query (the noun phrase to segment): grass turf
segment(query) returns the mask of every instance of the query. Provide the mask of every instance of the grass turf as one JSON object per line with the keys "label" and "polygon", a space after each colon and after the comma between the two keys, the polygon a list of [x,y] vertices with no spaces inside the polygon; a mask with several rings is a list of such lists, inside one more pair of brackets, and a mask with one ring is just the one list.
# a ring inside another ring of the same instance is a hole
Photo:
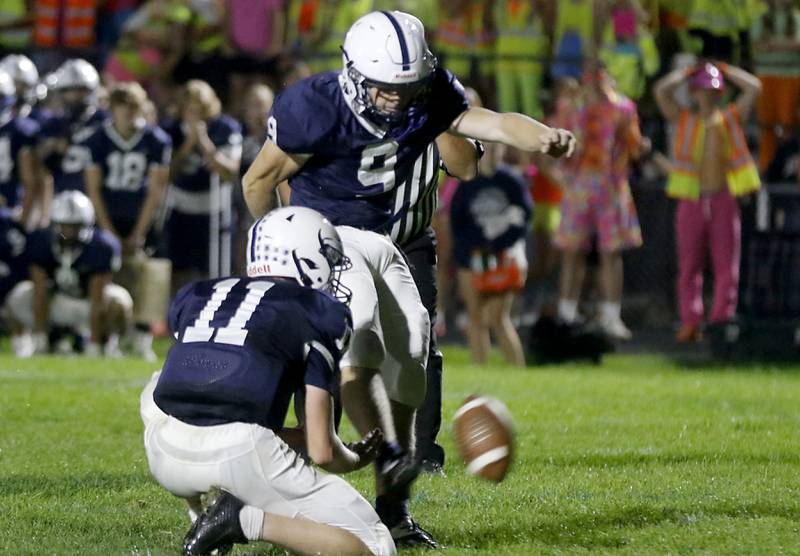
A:
{"label": "grass turf", "polygon": [[[561,366],[514,370],[496,362],[486,368],[471,366],[463,349],[447,349],[444,412],[446,424],[463,399],[472,392],[488,393],[506,401],[516,421],[517,453],[511,475],[495,487],[463,474],[447,423],[441,437],[449,455],[446,478],[420,478],[413,507],[415,517],[447,547],[441,554],[800,554],[800,426],[797,401],[800,397],[800,365],[720,367],[682,366],[658,356],[614,355],[601,366]],[[0,355],[0,554],[82,554],[111,555],[177,554],[188,522],[182,503],[159,488],[149,475],[141,442],[138,395],[153,367],[137,360],[109,361],[44,357],[23,361]],[[364,470],[349,479],[371,498],[370,471]],[[234,554],[281,554],[279,550],[253,545],[237,548]],[[353,438],[352,429],[344,428],[343,437]]]}

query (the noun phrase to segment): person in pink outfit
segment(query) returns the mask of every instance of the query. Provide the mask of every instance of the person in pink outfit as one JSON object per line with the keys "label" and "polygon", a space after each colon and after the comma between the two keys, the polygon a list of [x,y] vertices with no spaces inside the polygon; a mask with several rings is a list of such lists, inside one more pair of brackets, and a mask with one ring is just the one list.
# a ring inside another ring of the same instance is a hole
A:
{"label": "person in pink outfit", "polygon": [[563,251],[558,310],[559,319],[567,323],[575,322],[586,266],[586,257],[595,238],[600,257],[600,281],[603,300],[600,306],[599,323],[603,331],[614,339],[629,340],[632,334],[621,319],[621,303],[623,280],[622,250],[641,246],[642,239],[636,211],[628,182],[629,163],[650,146],[640,133],[635,103],[615,90],[601,61],[590,61],[585,64],[583,74],[583,103],[575,112],[573,124],[568,127],[578,131],[578,149],[573,164],[564,167],[567,183],[561,205],[561,223],[556,236],[556,244]]}
{"label": "person in pink outfit", "polygon": [[[657,82],[654,91],[659,110],[667,120],[677,126],[673,144],[673,161],[666,192],[678,202],[675,222],[679,271],[677,282],[681,326],[675,340],[681,343],[698,341],[701,337],[700,328],[704,314],[702,294],[703,272],[707,255],[710,251],[714,278],[714,300],[710,315],[710,322],[723,322],[734,318],[737,308],[741,241],[741,221],[737,199],[761,188],[759,174],[747,146],[741,124],[751,114],[761,89],[760,80],[744,70],[723,64],[702,63],[699,67],[675,70]],[[674,92],[688,78],[693,104],[692,108],[684,109],[675,101]],[[734,102],[724,106],[722,100],[727,77],[740,91]]]}

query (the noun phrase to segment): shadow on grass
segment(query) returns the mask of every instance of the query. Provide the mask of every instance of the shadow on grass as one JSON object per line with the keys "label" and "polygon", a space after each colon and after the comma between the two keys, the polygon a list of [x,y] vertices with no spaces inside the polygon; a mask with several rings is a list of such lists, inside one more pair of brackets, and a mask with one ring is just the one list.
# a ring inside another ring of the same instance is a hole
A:
{"label": "shadow on grass", "polygon": [[800,509],[755,503],[742,505],[694,506],[690,508],[662,507],[646,505],[629,506],[617,510],[571,516],[564,519],[539,519],[488,524],[479,524],[465,535],[461,534],[456,538],[442,538],[443,543],[451,548],[462,548],[483,549],[510,544],[539,543],[557,547],[577,546],[588,549],[619,548],[630,543],[631,529],[641,529],[667,523],[689,526],[699,521],[716,518],[733,518],[756,519],[768,517],[796,520],[800,517]]}

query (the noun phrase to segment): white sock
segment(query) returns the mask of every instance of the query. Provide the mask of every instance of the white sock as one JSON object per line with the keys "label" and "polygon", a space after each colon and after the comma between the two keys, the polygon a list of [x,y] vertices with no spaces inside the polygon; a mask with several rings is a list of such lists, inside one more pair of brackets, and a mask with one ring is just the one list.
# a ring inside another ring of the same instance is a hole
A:
{"label": "white sock", "polygon": [[620,319],[621,310],[621,306],[619,303],[609,302],[602,302],[600,308],[601,314],[603,320],[608,322],[618,320]]}
{"label": "white sock", "polygon": [[246,538],[251,541],[260,541],[265,517],[263,510],[246,504],[240,511],[239,515],[239,519],[242,530]]}
{"label": "white sock", "polygon": [[577,300],[559,299],[558,304],[558,315],[561,320],[568,324],[573,323],[577,317]]}

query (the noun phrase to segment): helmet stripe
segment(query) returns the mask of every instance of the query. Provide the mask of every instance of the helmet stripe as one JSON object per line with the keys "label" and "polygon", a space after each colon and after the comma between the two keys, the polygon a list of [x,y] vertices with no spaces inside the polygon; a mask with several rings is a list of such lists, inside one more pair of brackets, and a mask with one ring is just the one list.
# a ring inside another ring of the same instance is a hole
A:
{"label": "helmet stripe", "polygon": [[408,48],[403,31],[399,23],[393,15],[388,11],[381,11],[389,20],[395,29],[398,36],[399,44],[401,52],[403,66],[401,67],[405,71],[410,70],[410,62]]}
{"label": "helmet stripe", "polygon": [[250,258],[249,262],[255,262],[255,251],[256,239],[258,235],[258,229],[264,219],[264,215],[253,225],[250,241],[249,250],[250,254]]}

